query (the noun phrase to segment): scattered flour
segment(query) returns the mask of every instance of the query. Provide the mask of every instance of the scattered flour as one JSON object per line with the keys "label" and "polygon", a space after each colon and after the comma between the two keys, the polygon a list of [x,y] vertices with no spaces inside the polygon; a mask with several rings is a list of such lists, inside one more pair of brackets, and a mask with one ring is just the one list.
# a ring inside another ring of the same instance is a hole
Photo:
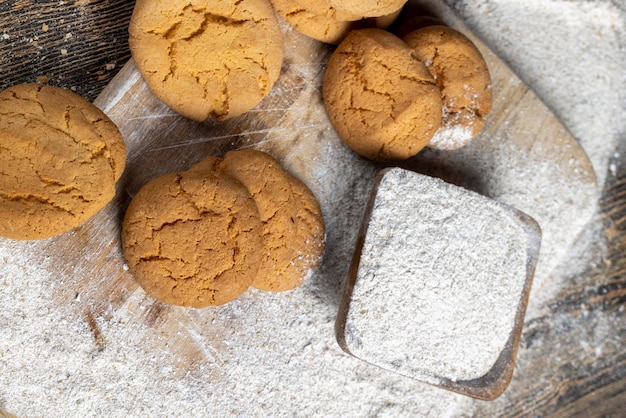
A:
{"label": "scattered flour", "polygon": [[607,0],[523,0],[446,0],[459,14],[474,33],[479,37],[518,74],[553,111],[579,141],[591,158],[600,186],[605,183],[608,162],[617,144],[626,139],[626,36],[626,7],[618,2]]}
{"label": "scattered flour", "polygon": [[[341,167],[334,158],[324,159],[318,170],[336,174],[334,183],[314,186],[325,191],[321,200],[328,217],[328,247],[323,266],[314,279],[292,292],[273,294],[252,290],[239,299],[222,307],[199,310],[171,307],[158,328],[144,324],[141,314],[153,308],[154,302],[139,288],[132,289],[122,305],[93,318],[105,343],[100,345],[85,318],[74,313],[74,307],[58,305],[49,296],[56,288],[66,286],[63,278],[51,276],[45,264],[35,267],[30,256],[34,244],[0,240],[0,407],[21,417],[69,417],[92,416],[123,417],[195,417],[199,416],[286,417],[339,416],[356,417],[401,415],[455,417],[471,409],[471,399],[381,370],[344,353],[335,342],[334,325],[341,290],[359,223],[375,173],[374,169],[353,154],[338,139],[328,144],[325,150],[347,164]],[[72,303],[89,308],[92,302],[86,296],[72,299]],[[190,346],[199,347],[191,359],[183,354]],[[86,274],[78,266],[73,275]],[[177,329],[175,336],[167,333],[166,329]]]}
{"label": "scattered flour", "polygon": [[474,136],[473,132],[470,126],[456,125],[452,125],[448,126],[443,126],[439,128],[427,146],[437,149],[455,149],[465,145],[465,144],[469,143]]}

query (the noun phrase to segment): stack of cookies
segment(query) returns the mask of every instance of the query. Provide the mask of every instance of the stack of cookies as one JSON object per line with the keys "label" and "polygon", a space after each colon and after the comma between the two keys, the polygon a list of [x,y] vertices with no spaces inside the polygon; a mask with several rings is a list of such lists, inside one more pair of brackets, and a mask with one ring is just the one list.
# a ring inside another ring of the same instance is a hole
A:
{"label": "stack of cookies", "polygon": [[303,183],[282,169],[279,163],[266,153],[253,150],[229,151],[224,158],[209,157],[187,171],[168,174],[152,180],[139,191],[128,207],[122,227],[122,243],[124,255],[131,272],[147,293],[160,300],[172,304],[199,308],[224,304],[243,294],[250,286],[267,291],[283,291],[293,289],[301,285],[312,270],[320,264],[324,248],[324,223],[319,205],[315,197]]}
{"label": "stack of cookies", "polygon": [[365,29],[350,32],[330,57],[323,84],[323,96],[329,119],[338,134],[350,148],[364,157],[380,161],[408,159],[427,146],[436,149],[451,150],[467,145],[483,128],[492,103],[491,84],[488,68],[482,56],[474,44],[461,33],[443,25],[432,25],[414,30],[401,39],[392,33],[378,29]]}

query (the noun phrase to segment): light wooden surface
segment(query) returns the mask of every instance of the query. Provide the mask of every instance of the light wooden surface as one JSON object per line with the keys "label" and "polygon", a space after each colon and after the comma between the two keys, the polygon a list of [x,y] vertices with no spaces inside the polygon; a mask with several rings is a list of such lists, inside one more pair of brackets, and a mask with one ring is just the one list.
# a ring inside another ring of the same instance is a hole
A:
{"label": "light wooden surface", "polygon": [[[319,305],[300,298],[317,297],[331,311],[337,305],[350,254],[345,251],[356,232],[365,193],[356,193],[352,202],[350,183],[366,188],[378,167],[347,153],[328,125],[319,96],[319,86],[329,48],[286,29],[287,51],[282,77],[269,96],[252,112],[232,121],[198,124],[175,115],[152,96],[130,60],[95,101],[120,126],[128,145],[128,167],[118,186],[118,197],[94,218],[75,231],[45,242],[18,243],[1,240],[0,245],[12,247],[12,251],[31,253],[32,262],[44,265],[65,281],[51,297],[62,312],[87,323],[100,350],[107,350],[118,336],[102,333],[102,324],[121,315],[146,352],[165,350],[172,354],[172,365],[182,375],[209,361],[189,330],[212,330],[204,335],[228,362],[237,362],[238,346],[249,344],[245,332],[230,334],[227,313],[231,307],[189,312],[146,299],[124,267],[119,241],[120,222],[129,199],[148,180],[166,172],[185,169],[207,155],[217,155],[234,148],[253,146],[269,151],[318,194],[329,224],[329,251],[319,275],[312,277],[309,290],[286,296],[293,304],[320,310]],[[595,194],[593,173],[582,150],[527,86],[520,82],[503,63],[481,44],[493,75],[495,104],[486,132],[472,147],[453,154],[428,152],[408,164],[412,168],[433,174],[512,204],[536,217],[552,237],[539,282],[542,292],[534,295],[535,311],[524,327],[518,363],[511,385],[502,397],[492,403],[476,402],[470,407],[477,415],[502,416],[583,416],[617,413],[626,403],[624,376],[626,372],[626,358],[621,344],[604,344],[601,351],[596,346],[599,325],[616,327],[616,342],[624,341],[623,305],[626,298],[624,243],[624,172],[619,172],[616,180],[604,188],[597,212],[593,206]],[[569,248],[592,215],[604,221],[610,246],[609,256],[594,268],[560,282],[549,272],[576,252]],[[518,175],[541,166],[541,174],[559,193]],[[442,5],[435,5],[435,11],[453,26],[464,28]],[[544,200],[556,195],[559,200],[549,213],[542,212]],[[214,372],[207,384],[221,388],[220,373]],[[261,294],[254,293],[237,307],[248,306]],[[367,386],[360,376],[348,374],[346,378]],[[300,400],[306,402],[316,396],[316,387]],[[343,164],[355,164],[357,171],[340,170]],[[419,395],[396,401],[409,403],[419,401]],[[572,218],[581,220],[576,226],[566,224]],[[332,183],[345,186],[332,193]],[[273,321],[251,308],[262,320]],[[220,338],[229,335],[228,348]],[[351,210],[343,212],[337,205],[346,205]],[[578,190],[574,195],[563,194],[570,189]],[[294,335],[296,342],[309,337]],[[345,175],[362,179],[337,179]],[[215,326],[215,319],[227,320]],[[259,349],[260,357],[268,352]],[[314,313],[300,312],[303,317]]]}

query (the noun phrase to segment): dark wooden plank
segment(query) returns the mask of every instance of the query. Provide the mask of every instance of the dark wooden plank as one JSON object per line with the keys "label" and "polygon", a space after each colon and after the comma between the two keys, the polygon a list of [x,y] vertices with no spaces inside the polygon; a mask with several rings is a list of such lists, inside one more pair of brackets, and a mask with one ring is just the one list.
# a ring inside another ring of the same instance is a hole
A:
{"label": "dark wooden plank", "polygon": [[127,40],[127,29],[134,2],[129,0],[72,0],[64,1],[10,0],[0,2],[0,71],[2,75],[0,89],[23,82],[44,82],[72,90],[92,101],[130,57]]}

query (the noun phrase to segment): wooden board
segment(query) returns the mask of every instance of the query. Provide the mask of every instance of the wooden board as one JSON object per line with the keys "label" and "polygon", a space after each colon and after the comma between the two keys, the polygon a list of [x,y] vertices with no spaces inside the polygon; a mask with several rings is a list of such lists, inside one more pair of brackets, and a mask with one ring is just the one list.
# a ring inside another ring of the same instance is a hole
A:
{"label": "wooden board", "polygon": [[[327,120],[320,98],[321,77],[332,49],[304,37],[284,25],[286,53],[282,76],[268,97],[256,108],[236,120],[198,124],[175,114],[153,98],[131,60],[95,101],[120,127],[128,147],[128,167],[118,186],[118,197],[99,214],[77,230],[46,241],[25,243],[0,240],[1,245],[14,254],[30,253],[32,261],[63,282],[51,295],[52,305],[63,314],[87,322],[100,352],[113,349],[132,338],[149,359],[155,356],[170,368],[183,385],[200,377],[207,392],[237,391],[253,382],[250,392],[259,393],[268,387],[280,389],[283,401],[267,401],[271,409],[285,403],[287,412],[326,411],[324,401],[335,393],[334,410],[355,411],[354,396],[368,396],[387,384],[396,388],[393,396],[382,395],[369,400],[370,411],[389,402],[389,396],[406,411],[419,412],[424,397],[435,397],[438,404],[465,401],[439,390],[387,374],[344,355],[334,341],[333,322],[361,216],[377,166],[354,155],[337,138]],[[216,309],[193,310],[163,305],[147,297],[125,269],[119,242],[119,229],[125,207],[134,193],[150,179],[170,171],[186,169],[205,156],[221,154],[230,149],[252,146],[269,151],[313,190],[322,205],[328,229],[328,250],[322,268],[301,290],[275,295],[252,291],[231,304]],[[494,107],[484,134],[468,148],[452,153],[427,152],[407,164],[414,169],[436,175],[513,205],[537,218],[544,231],[544,244],[534,290],[529,306],[532,315],[538,315],[562,284],[551,277],[551,272],[594,212],[597,195],[594,175],[585,153],[536,96],[494,55],[473,37],[484,54],[493,77]],[[467,29],[443,6],[431,1],[435,15],[469,35]],[[232,407],[234,401],[213,394],[214,408]],[[253,403],[252,410],[260,413],[262,405]],[[154,378],[157,384],[167,377],[157,374]]]}

